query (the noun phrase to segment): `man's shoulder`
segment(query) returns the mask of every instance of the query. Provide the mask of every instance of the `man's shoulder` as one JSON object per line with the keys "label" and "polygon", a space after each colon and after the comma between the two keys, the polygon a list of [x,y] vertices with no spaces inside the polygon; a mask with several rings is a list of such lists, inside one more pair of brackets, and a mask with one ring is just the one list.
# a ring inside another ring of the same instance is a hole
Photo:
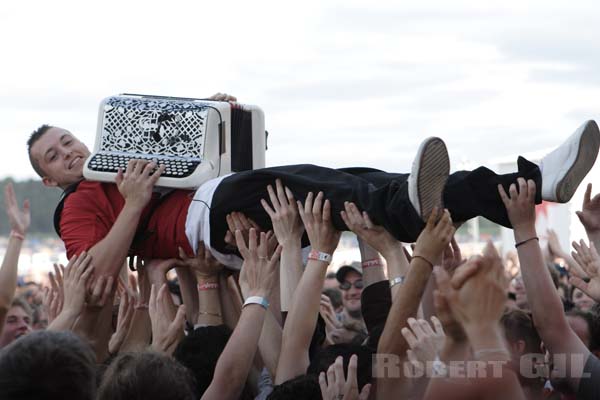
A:
{"label": "man's shoulder", "polygon": [[114,201],[121,197],[116,184],[103,182],[83,180],[78,184],[77,188],[64,199],[65,207],[75,204],[90,203],[96,203],[101,202],[106,199],[110,201]]}

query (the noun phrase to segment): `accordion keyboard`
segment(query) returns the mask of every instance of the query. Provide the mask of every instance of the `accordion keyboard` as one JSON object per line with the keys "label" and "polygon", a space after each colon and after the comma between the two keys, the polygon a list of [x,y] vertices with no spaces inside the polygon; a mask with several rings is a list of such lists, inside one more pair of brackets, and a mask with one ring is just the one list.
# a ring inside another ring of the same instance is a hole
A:
{"label": "accordion keyboard", "polygon": [[107,153],[96,153],[88,163],[88,168],[93,171],[117,173],[118,168],[125,170],[128,164],[131,159],[138,159],[152,161],[158,164],[164,164],[166,168],[161,177],[183,178],[192,174],[200,163],[200,161],[192,160],[165,158],[159,158],[146,155],[130,155]]}

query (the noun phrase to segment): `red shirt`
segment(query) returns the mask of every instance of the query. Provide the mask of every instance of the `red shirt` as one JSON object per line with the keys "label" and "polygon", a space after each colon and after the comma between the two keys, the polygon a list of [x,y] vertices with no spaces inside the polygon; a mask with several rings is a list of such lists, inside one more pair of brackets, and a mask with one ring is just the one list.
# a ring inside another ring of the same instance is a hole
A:
{"label": "red shirt", "polygon": [[[85,250],[88,250],[105,237],[111,229],[124,205],[125,201],[114,183],[106,183],[91,181],[82,181],[75,192],[71,193],[65,200],[60,222],[61,237],[66,247],[67,255],[69,259]],[[181,246],[187,254],[192,254],[192,250],[185,233],[185,225],[188,208],[193,196],[193,191],[175,190],[160,203],[158,194],[153,195],[152,199],[143,211],[140,219],[140,223],[146,220],[150,211],[154,208],[147,226],[146,231],[152,232],[144,241],[135,255],[153,258],[178,258],[178,247]]]}

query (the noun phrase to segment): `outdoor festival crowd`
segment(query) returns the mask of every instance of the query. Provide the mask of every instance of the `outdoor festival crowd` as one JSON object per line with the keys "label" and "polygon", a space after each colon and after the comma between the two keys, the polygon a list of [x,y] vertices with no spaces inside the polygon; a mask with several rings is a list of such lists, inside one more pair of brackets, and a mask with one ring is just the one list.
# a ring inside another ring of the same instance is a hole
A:
{"label": "outdoor festival crowd", "polygon": [[[414,243],[403,243],[354,202],[345,201],[339,214],[323,192],[314,189],[299,202],[284,180],[276,179],[264,189],[268,194],[259,204],[270,219],[268,230],[240,211],[227,213],[224,242],[244,260],[241,268],[225,267],[202,241],[193,255],[180,246],[177,259],[152,259],[130,256],[124,264],[110,267],[114,275],[99,269],[100,260],[130,246],[120,237],[101,252],[89,250],[69,254],[68,266],[56,265],[45,284],[19,281],[16,265],[30,222],[30,203],[18,204],[11,184],[5,189],[5,210],[11,231],[0,273],[0,399],[303,399],[347,400],[356,399],[600,399],[600,253],[600,194],[594,196],[589,183],[581,209],[576,214],[588,234],[569,249],[561,248],[556,232],[536,232],[535,204],[541,202],[535,180],[521,177],[489,194],[500,206],[492,210],[508,217],[517,247],[503,260],[491,241],[480,254],[465,259],[454,235],[461,220],[440,204],[420,205],[423,227]],[[127,206],[136,200],[141,210],[149,200],[154,178],[151,164],[137,165],[133,161],[124,176],[120,171],[115,185],[126,200],[121,216],[130,211]],[[361,261],[330,271],[330,262],[342,234],[333,225],[338,218],[358,239]],[[58,140],[46,151],[50,166],[56,152],[75,144],[69,132],[50,127],[45,140]],[[64,152],[63,172],[68,175],[79,160],[76,149]],[[111,229],[128,229],[119,216]],[[546,236],[548,245],[541,247],[539,237]]]}

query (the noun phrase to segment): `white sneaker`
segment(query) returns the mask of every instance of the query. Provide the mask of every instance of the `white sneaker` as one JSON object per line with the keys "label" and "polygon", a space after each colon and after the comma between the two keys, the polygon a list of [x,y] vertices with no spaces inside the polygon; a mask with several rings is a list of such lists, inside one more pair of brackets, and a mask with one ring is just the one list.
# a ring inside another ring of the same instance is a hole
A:
{"label": "white sneaker", "polygon": [[449,175],[450,167],[449,159],[446,147],[443,141],[439,138],[431,137],[422,142],[417,152],[408,181],[408,188],[409,200],[416,211],[425,222],[436,205],[441,208],[443,205],[443,192],[446,181]]}
{"label": "white sneaker", "polygon": [[543,200],[561,203],[566,203],[571,199],[577,188],[594,164],[600,147],[600,132],[595,121],[591,120],[581,125],[563,144],[543,158],[540,163],[542,182],[541,196]]}

